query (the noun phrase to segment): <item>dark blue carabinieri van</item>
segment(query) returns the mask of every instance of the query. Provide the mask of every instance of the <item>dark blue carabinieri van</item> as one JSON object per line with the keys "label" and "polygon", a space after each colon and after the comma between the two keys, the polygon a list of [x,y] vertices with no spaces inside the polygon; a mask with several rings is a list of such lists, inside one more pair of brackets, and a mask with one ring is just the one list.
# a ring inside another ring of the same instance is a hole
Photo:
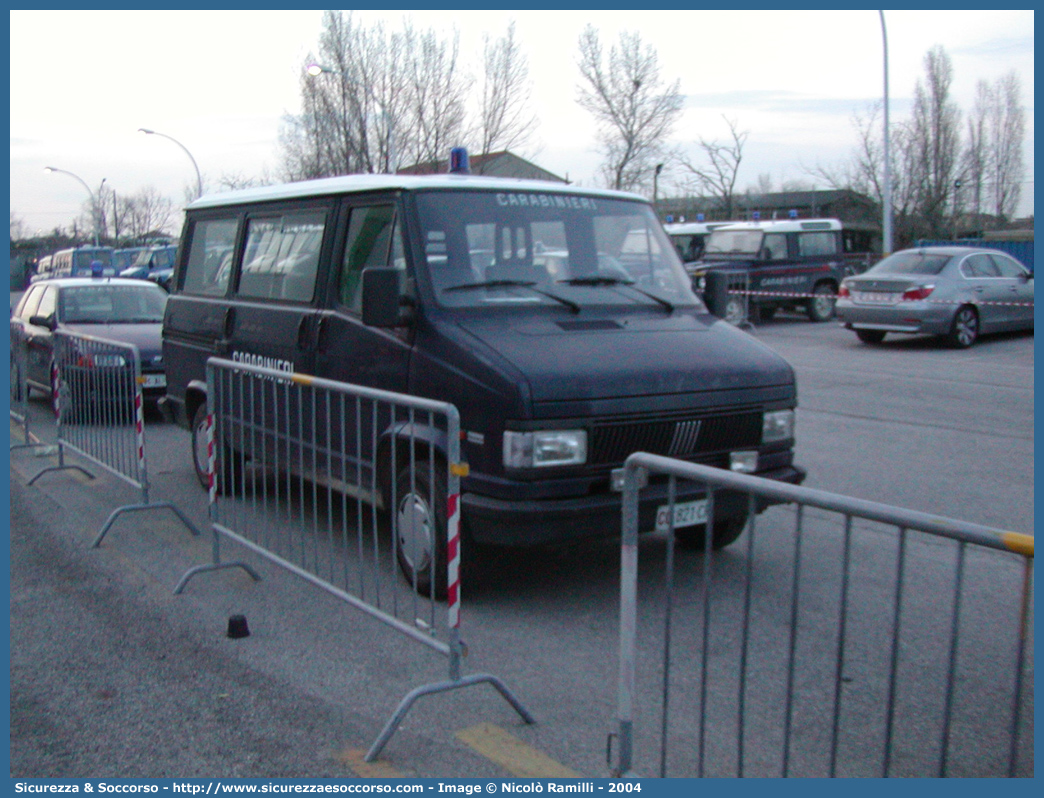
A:
{"label": "dark blue carabinieri van", "polygon": [[[611,477],[631,452],[642,450],[799,484],[805,473],[793,463],[795,382],[791,366],[755,338],[708,314],[649,203],[636,195],[542,182],[450,175],[432,177],[355,175],[206,196],[189,205],[163,331],[170,415],[194,432],[196,470],[205,478],[202,436],[206,410],[205,359],[214,355],[452,403],[459,409],[468,474],[461,482],[462,525],[466,536],[485,544],[531,545],[620,532],[620,499]],[[747,519],[747,503],[716,500],[715,545],[725,545],[741,534]],[[703,493],[680,491],[679,537],[698,544]],[[666,500],[666,485],[652,484],[642,492],[642,526],[651,531]]]}

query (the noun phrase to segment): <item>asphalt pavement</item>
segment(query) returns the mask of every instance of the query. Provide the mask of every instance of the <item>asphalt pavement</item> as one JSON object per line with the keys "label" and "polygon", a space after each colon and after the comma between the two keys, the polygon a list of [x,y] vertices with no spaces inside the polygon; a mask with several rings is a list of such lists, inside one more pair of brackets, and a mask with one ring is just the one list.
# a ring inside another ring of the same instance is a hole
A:
{"label": "asphalt pavement", "polygon": [[[533,553],[509,552],[485,562],[466,587],[463,626],[470,650],[466,672],[492,671],[517,693],[538,721],[526,726],[494,690],[482,686],[418,702],[375,764],[361,759],[403,696],[416,687],[446,678],[445,660],[280,569],[255,559],[261,583],[234,569],[193,581],[181,596],[172,589],[186,570],[212,558],[206,503],[188,462],[188,433],[151,418],[148,424],[153,500],[172,499],[205,534],[194,537],[172,512],[156,508],[119,517],[99,549],[89,546],[114,508],[135,503],[137,491],[102,470],[50,472],[26,484],[57,458],[49,449],[14,449],[11,454],[11,775],[22,777],[417,777],[607,776],[606,735],[614,729],[619,548],[611,543]],[[814,325],[784,316],[754,333],[793,362],[799,379],[798,461],[809,469],[809,485],[1021,532],[1033,531],[1033,335],[1003,336],[958,353],[916,339],[867,348],[835,325]],[[643,542],[643,575],[654,577],[664,554],[662,539]],[[229,617],[244,614],[252,634],[240,640],[227,637]],[[35,428],[46,442],[54,435],[40,414]],[[33,411],[44,415],[47,403],[36,397]],[[22,435],[12,423],[12,444]]]}

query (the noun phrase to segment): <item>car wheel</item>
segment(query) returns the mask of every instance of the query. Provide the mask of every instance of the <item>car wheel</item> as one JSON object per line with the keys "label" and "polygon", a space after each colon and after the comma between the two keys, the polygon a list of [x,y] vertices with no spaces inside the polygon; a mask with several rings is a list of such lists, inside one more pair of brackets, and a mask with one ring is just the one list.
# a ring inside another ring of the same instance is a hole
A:
{"label": "car wheel", "polygon": [[745,305],[743,301],[740,297],[730,296],[726,303],[724,320],[733,325],[740,325],[747,319],[747,313]]}
{"label": "car wheel", "polygon": [[814,287],[811,298],[807,306],[807,315],[812,322],[824,322],[833,319],[836,300],[836,291],[833,285],[829,283],[820,283]]}
{"label": "car wheel", "polygon": [[976,342],[979,332],[979,321],[977,313],[973,306],[966,306],[959,307],[952,321],[950,330],[946,337],[946,341],[951,346],[957,348],[968,348]]}
{"label": "car wheel", "polygon": [[859,340],[866,344],[879,344],[885,339],[886,333],[885,331],[879,330],[857,329],[856,333]]}
{"label": "car wheel", "polygon": [[434,595],[436,599],[443,600],[447,594],[447,572],[446,509],[447,495],[444,472],[441,461],[436,461],[433,474],[419,459],[416,468],[405,467],[396,479],[396,502],[394,510],[396,556],[403,574],[419,595]]}
{"label": "car wheel", "polygon": [[[748,518],[744,516],[739,518],[731,518],[715,520],[713,532],[712,549],[718,550],[732,544],[742,533],[746,527]],[[705,525],[675,530],[675,538],[679,544],[685,548],[700,551],[704,550],[706,542],[706,529]]]}

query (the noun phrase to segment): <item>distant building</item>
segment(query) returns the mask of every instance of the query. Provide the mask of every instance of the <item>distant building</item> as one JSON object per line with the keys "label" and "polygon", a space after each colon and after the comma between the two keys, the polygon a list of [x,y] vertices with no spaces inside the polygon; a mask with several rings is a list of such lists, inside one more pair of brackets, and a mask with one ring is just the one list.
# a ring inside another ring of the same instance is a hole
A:
{"label": "distant building", "polygon": [[880,208],[870,197],[850,190],[808,190],[759,194],[744,193],[736,195],[733,201],[734,211],[730,218],[716,197],[665,198],[657,203],[660,218],[672,217],[673,221],[697,221],[698,214],[703,214],[704,221],[751,221],[757,213],[760,220],[785,220],[794,215],[798,218],[837,218],[843,222],[880,223]]}
{"label": "distant building", "polygon": [[[474,155],[469,158],[471,173],[475,175],[522,179],[533,179],[564,183],[570,182],[550,172],[525,159],[505,150],[482,155]],[[445,174],[448,170],[448,159],[432,162],[420,163],[398,169],[398,174],[418,175]]]}

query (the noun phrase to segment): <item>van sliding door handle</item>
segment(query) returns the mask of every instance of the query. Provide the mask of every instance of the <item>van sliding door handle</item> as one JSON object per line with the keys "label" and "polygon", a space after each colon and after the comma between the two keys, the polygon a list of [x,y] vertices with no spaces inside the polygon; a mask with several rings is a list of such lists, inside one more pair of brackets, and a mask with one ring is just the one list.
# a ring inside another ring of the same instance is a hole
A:
{"label": "van sliding door handle", "polygon": [[303,316],[299,323],[297,338],[297,349],[303,351],[308,350],[311,346],[311,340],[310,331],[311,327],[308,316]]}
{"label": "van sliding door handle", "polygon": [[230,339],[234,331],[235,321],[235,309],[232,307],[228,307],[225,312],[223,322],[223,331],[225,339]]}

